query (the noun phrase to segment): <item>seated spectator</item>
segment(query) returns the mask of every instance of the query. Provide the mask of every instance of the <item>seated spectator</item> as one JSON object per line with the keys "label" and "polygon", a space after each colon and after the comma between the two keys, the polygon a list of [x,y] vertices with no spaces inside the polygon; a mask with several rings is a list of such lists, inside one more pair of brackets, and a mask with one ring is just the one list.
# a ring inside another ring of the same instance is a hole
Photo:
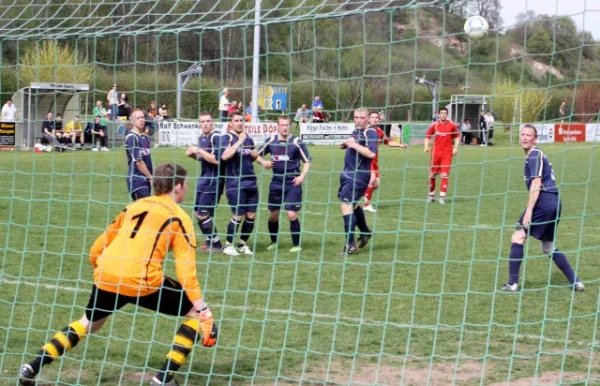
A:
{"label": "seated spectator", "polygon": [[162,103],[158,111],[158,115],[160,118],[158,119],[167,120],[169,119],[169,114],[168,107],[166,103]]}
{"label": "seated spectator", "polygon": [[52,112],[48,112],[46,118],[42,123],[42,130],[43,138],[46,142],[55,147],[59,147],[60,145],[61,134],[56,132],[55,126],[55,122],[52,118],[53,115]]}
{"label": "seated spectator", "polygon": [[315,96],[314,100],[312,104],[312,108],[313,110],[317,109],[317,108],[322,110],[324,107],[323,102],[321,101],[319,96]]}
{"label": "seated spectator", "polygon": [[295,121],[301,123],[305,123],[309,121],[311,116],[311,111],[307,109],[307,108],[306,104],[303,104],[297,111],[297,112],[294,119]]}
{"label": "seated spectator", "polygon": [[313,110],[313,117],[312,121],[316,123],[321,123],[325,122],[325,116],[320,107],[315,107]]}
{"label": "seated spectator", "polygon": [[107,147],[107,130],[106,126],[102,125],[101,120],[101,116],[97,115],[94,122],[88,122],[86,126],[85,133],[86,137],[90,139],[87,140],[93,145],[92,151],[109,151]]}
{"label": "seated spectator", "polygon": [[[252,102],[249,102],[248,106],[245,111],[245,118],[246,122],[251,122],[252,120]],[[261,112],[261,107],[259,106],[257,106],[257,114],[260,114]]]}
{"label": "seated spectator", "polygon": [[118,116],[122,118],[121,119],[125,120],[129,120],[130,117],[132,112],[132,108],[131,106],[128,102],[128,98],[126,94],[122,93],[119,97],[119,101],[117,106],[118,110]]}
{"label": "seated spectator", "polygon": [[100,116],[101,118],[102,125],[106,126],[107,122],[108,114],[107,110],[103,107],[101,99],[96,102],[96,105],[93,110],[93,115],[96,116]]}
{"label": "seated spectator", "polygon": [[462,124],[460,128],[461,132],[462,143],[466,145],[470,145],[472,140],[472,136],[471,131],[472,127],[469,119],[465,119],[463,124]]}
{"label": "seated spectator", "polygon": [[57,113],[54,126],[57,134],[58,134],[61,139],[63,135],[63,126],[62,115],[59,113]]}
{"label": "seated spectator", "polygon": [[153,120],[159,119],[163,119],[162,118],[158,113],[158,111],[156,103],[153,99],[150,103],[150,106],[147,111],[148,114],[153,117]]}
{"label": "seated spectator", "polygon": [[78,137],[82,146],[84,142],[84,134],[81,123],[79,119],[79,116],[75,116],[73,121],[69,122],[64,128],[63,138],[67,141],[71,142],[74,147],[75,144]]}
{"label": "seated spectator", "polygon": [[227,117],[229,118],[233,113],[237,113],[239,112],[238,108],[238,104],[237,101],[232,101],[229,106],[227,110]]}

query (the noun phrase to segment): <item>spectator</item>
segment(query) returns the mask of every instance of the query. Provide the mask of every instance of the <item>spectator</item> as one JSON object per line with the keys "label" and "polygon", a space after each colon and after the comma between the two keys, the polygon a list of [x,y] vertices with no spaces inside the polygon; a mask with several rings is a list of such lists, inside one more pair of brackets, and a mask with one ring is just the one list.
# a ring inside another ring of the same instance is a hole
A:
{"label": "spectator", "polygon": [[469,119],[465,119],[463,124],[461,125],[462,143],[466,145],[470,145],[472,140],[472,136],[471,131],[472,127]]}
{"label": "spectator", "polygon": [[486,122],[487,134],[487,145],[492,146],[491,139],[493,138],[494,132],[495,119],[491,111],[488,111],[485,115],[484,117]]}
{"label": "spectator", "polygon": [[480,146],[487,146],[487,123],[486,125],[485,115],[483,111],[482,110],[480,114],[479,125],[479,130]]}
{"label": "spectator", "polygon": [[147,111],[148,114],[154,118],[152,119],[159,119],[163,118],[159,116],[157,108],[156,103],[153,99],[150,103],[150,106]]}
{"label": "spectator", "polygon": [[239,111],[237,105],[238,107],[237,101],[232,101],[229,106],[227,110],[227,117],[229,117],[234,113],[238,113]]}
{"label": "spectator", "polygon": [[378,114],[379,114],[380,120],[379,118],[379,122],[385,122],[385,110],[383,109],[381,110],[380,110]]}
{"label": "spectator", "polygon": [[110,119],[114,121],[117,117],[118,113],[118,106],[119,100],[117,90],[117,86],[118,85],[114,84],[111,90],[108,92],[107,99],[110,111]]}
{"label": "spectator", "polygon": [[325,116],[321,110],[321,107],[314,107],[313,112],[313,122],[317,123],[321,123],[325,122]]}
{"label": "spectator", "polygon": [[566,100],[563,100],[559,108],[559,113],[561,121],[561,126],[564,122],[564,121],[566,114]]}
{"label": "spectator", "polygon": [[[249,102],[248,106],[245,111],[245,121],[248,122],[252,122],[252,102]],[[257,106],[257,115],[261,113],[261,107],[259,106]],[[258,117],[257,118],[257,122],[259,122]]]}
{"label": "spectator", "polygon": [[315,96],[314,100],[312,104],[312,108],[313,110],[317,109],[317,108],[322,110],[324,108],[323,103],[320,99],[320,96]]}
{"label": "spectator", "polygon": [[162,103],[158,111],[158,116],[159,116],[161,120],[168,120],[169,118],[169,114],[168,107],[166,103]]}
{"label": "spectator", "polygon": [[119,95],[118,108],[118,116],[125,119],[122,120],[129,120],[130,117],[132,112],[132,108],[130,104],[128,103],[128,99],[127,94],[123,93]]}
{"label": "spectator", "polygon": [[103,107],[102,103],[99,99],[96,103],[96,107],[94,107],[93,112],[94,117],[99,116],[101,117],[101,124],[106,127],[107,123],[107,118],[108,114],[107,110]]}
{"label": "spectator", "polygon": [[84,141],[84,134],[81,123],[79,119],[79,116],[75,116],[73,120],[67,124],[64,128],[64,132],[63,137],[66,141],[71,140],[73,147],[75,144],[78,137],[80,140],[80,144],[83,145]]}
{"label": "spectator", "polygon": [[237,105],[238,111],[239,113],[243,114],[244,111],[243,106],[243,102],[241,101],[239,101]]}
{"label": "spectator", "polygon": [[87,122],[85,133],[93,147],[92,150],[97,152],[98,150],[106,152],[110,150],[107,147],[107,130],[106,126],[101,124],[102,117],[99,115],[97,115],[94,122]]}
{"label": "spectator", "polygon": [[63,126],[62,115],[59,113],[57,113],[56,118],[54,124],[55,130],[61,140],[62,140],[63,132]]}
{"label": "spectator", "polygon": [[228,115],[228,110],[230,105],[228,97],[228,89],[224,88],[222,92],[222,94],[219,100],[219,106],[220,118],[221,122],[223,122],[227,121]]}
{"label": "spectator", "polygon": [[306,104],[303,104],[297,111],[296,115],[294,119],[295,121],[300,123],[304,123],[308,122],[311,116],[311,111],[307,109],[307,108]]}
{"label": "spectator", "polygon": [[42,131],[43,137],[45,141],[55,147],[60,147],[60,141],[61,135],[56,132],[55,126],[55,122],[52,118],[53,115],[52,112],[48,112],[46,118],[42,123]]}
{"label": "spectator", "polygon": [[15,106],[12,102],[12,99],[8,99],[2,109],[0,121],[7,122],[12,122],[16,121],[16,116],[17,110]]}

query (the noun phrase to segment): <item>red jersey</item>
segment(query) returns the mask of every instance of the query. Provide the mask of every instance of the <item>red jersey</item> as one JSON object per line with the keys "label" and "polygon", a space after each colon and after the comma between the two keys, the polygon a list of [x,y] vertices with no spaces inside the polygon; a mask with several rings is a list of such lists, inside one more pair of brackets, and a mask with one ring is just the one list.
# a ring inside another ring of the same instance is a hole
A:
{"label": "red jersey", "polygon": [[434,135],[433,151],[439,153],[452,152],[453,144],[453,138],[460,138],[460,133],[456,125],[452,121],[448,120],[444,122],[438,120],[429,127],[425,134],[426,138],[430,138]]}
{"label": "red jersey", "polygon": [[[377,143],[378,147],[382,144],[383,144],[387,145],[389,142],[389,138],[386,136],[384,131],[378,127],[376,127],[376,131],[378,136],[378,141]],[[375,157],[374,159],[373,157],[372,163],[377,169],[378,167],[378,157],[379,153],[377,153]]]}

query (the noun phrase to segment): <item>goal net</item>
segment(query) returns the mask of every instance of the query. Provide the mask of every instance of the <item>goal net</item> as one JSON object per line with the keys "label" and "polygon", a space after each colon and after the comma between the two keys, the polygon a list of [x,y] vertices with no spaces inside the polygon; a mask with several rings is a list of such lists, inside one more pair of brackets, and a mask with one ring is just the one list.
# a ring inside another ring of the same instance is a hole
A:
{"label": "goal net", "polygon": [[[546,15],[523,8],[521,19],[499,21],[501,1],[329,0],[263,0],[258,15],[254,1],[86,1],[34,2],[18,0],[0,4],[0,88],[2,103],[12,98],[17,116],[3,115],[0,132],[0,151],[0,384],[15,385],[21,365],[32,360],[55,333],[82,316],[94,281],[88,253],[93,242],[131,200],[125,180],[128,168],[123,140],[131,125],[126,118],[137,109],[165,116],[150,125],[152,163],[178,162],[188,169],[190,189],[182,208],[193,218],[195,187],[201,165],[185,155],[186,146],[197,143],[199,112],[210,111],[218,130],[227,130],[219,104],[224,88],[251,122],[253,104],[259,107],[256,120],[245,125],[257,145],[276,132],[276,119],[282,115],[292,117],[292,133],[306,142],[313,162],[303,186],[301,252],[291,253],[290,223],[282,210],[278,248],[270,251],[268,197],[272,171],[255,164],[260,191],[255,227],[248,244],[254,256],[231,257],[221,253],[197,254],[198,278],[221,332],[215,348],[196,346],[176,376],[180,384],[492,385],[521,384],[600,384],[598,335],[600,219],[595,193],[599,191],[600,90],[597,36],[581,31],[599,17],[590,5],[566,16],[556,14],[568,1],[555,1]],[[40,383],[62,385],[147,384],[162,364],[181,320],[129,305],[116,312],[102,328],[42,370]],[[552,163],[563,206],[556,241],[587,288],[577,293],[532,237],[526,242],[519,292],[505,293],[512,232],[530,197],[523,182],[524,153],[519,144],[519,129],[527,123],[538,127],[539,145]],[[354,130],[353,111],[360,106],[381,113],[380,126],[393,142],[409,144],[407,149],[379,146],[380,184],[369,202],[376,211],[365,214],[374,236],[358,254],[341,254],[345,239],[338,189],[345,154],[337,145]],[[450,174],[445,205],[427,203],[429,155],[422,152],[425,133],[440,107],[448,107],[451,119],[465,132]],[[82,130],[95,120],[97,103],[108,115],[100,117],[107,130],[107,144],[76,140],[66,151],[47,152],[53,145],[41,131],[48,112],[62,115],[64,127],[79,118]],[[491,24],[486,38],[473,40],[464,31],[465,18],[479,13]],[[216,209],[215,222],[223,238],[231,212],[224,195]],[[255,25],[260,25],[259,57],[253,61]],[[115,104],[107,98],[113,86],[127,98]],[[258,63],[257,101],[252,100],[254,62]],[[165,260],[165,274],[175,275],[172,255]],[[199,246],[205,239],[194,221]]]}

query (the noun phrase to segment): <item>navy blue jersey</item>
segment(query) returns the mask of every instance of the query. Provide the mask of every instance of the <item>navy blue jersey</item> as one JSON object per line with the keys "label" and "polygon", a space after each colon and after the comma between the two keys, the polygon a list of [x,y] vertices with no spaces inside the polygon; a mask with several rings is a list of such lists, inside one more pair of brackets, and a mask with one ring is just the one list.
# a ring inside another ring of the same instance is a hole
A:
{"label": "navy blue jersey", "polygon": [[139,134],[134,130],[130,130],[125,138],[128,167],[128,177],[135,176],[139,176],[146,178],[137,167],[136,161],[142,160],[151,174],[153,173],[153,167],[150,154],[150,139],[144,134]]}
{"label": "navy blue jersey", "polygon": [[[217,188],[220,171],[220,166],[209,162],[203,158],[199,160],[202,166],[201,174],[197,184],[197,192],[216,192]],[[198,141],[198,147],[207,152],[214,155],[217,160],[220,160],[220,134],[214,131],[207,135],[201,134]]]}
{"label": "navy blue jersey", "polygon": [[259,149],[258,153],[261,155],[271,154],[271,160],[273,164],[273,180],[283,182],[283,180],[290,181],[301,174],[300,166],[300,162],[308,163],[311,162],[310,155],[306,146],[301,140],[293,135],[290,135],[286,141],[281,141],[278,135],[273,135],[267,139],[263,145]]}
{"label": "navy blue jersey", "polygon": [[530,190],[532,178],[541,178],[541,191],[549,193],[559,193],[555,182],[555,178],[552,166],[545,154],[538,148],[534,147],[530,151],[527,156],[524,169],[524,177],[527,190]]}
{"label": "navy blue jersey", "polygon": [[[372,159],[363,156],[354,149],[350,148],[347,148],[345,153],[344,164],[344,168],[342,173],[345,177],[362,181],[364,180],[369,181],[371,172],[370,168]],[[355,129],[351,135],[359,145],[367,147],[374,153],[377,155],[379,137],[376,130],[370,127],[365,129]]]}
{"label": "navy blue jersey", "polygon": [[[256,177],[253,164],[254,160],[250,154],[254,147],[254,142],[250,136],[247,136],[243,144],[233,156],[233,157],[226,161],[225,170],[226,183],[229,186],[235,185],[244,187],[256,185]],[[221,151],[224,152],[228,147],[232,146],[238,142],[238,136],[235,132],[231,131],[221,136]]]}

